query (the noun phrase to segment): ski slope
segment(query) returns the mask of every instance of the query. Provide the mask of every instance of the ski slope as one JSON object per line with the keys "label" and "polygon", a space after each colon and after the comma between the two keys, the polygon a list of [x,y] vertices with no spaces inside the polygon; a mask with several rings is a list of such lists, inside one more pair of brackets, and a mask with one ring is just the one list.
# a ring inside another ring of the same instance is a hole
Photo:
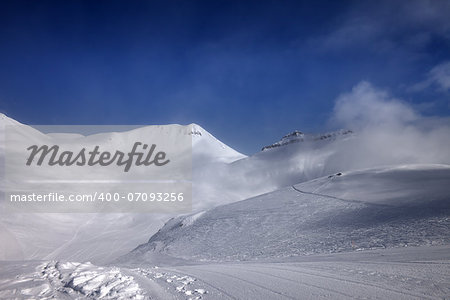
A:
{"label": "ski slope", "polygon": [[364,251],[353,253],[314,255],[283,262],[266,262],[203,264],[174,266],[170,267],[142,266],[134,268],[123,267],[101,267],[86,263],[74,263],[49,261],[43,262],[0,262],[0,298],[80,299],[244,299],[444,299],[450,294],[450,246],[427,246]]}
{"label": "ski slope", "polygon": [[[450,287],[448,283],[450,279],[450,256],[448,247],[426,247],[411,249],[407,248],[361,252],[350,256],[336,254],[323,256],[313,256],[300,261],[273,263],[219,264],[210,264],[157,269],[164,278],[171,278],[173,274],[195,278],[194,282],[181,290],[181,293],[200,289],[206,291],[204,299],[441,299],[447,297],[450,292]],[[160,283],[164,286],[169,284]]]}
{"label": "ski slope", "polygon": [[203,213],[173,218],[144,244],[136,248],[131,254],[124,257],[125,261],[138,263],[143,262],[158,263],[172,260],[205,262],[275,260],[319,253],[330,253],[370,249],[426,245],[440,245],[450,243],[450,188],[448,184],[450,176],[450,165],[407,165],[340,173],[295,185],[250,199],[214,208]]}

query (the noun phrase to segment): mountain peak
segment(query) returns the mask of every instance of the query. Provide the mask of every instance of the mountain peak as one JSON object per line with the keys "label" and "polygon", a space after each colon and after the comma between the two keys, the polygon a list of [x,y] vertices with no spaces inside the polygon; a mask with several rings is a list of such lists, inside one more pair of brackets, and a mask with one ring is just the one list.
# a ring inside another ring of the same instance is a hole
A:
{"label": "mountain peak", "polygon": [[300,131],[296,130],[282,137],[283,138],[279,141],[270,145],[264,146],[262,149],[262,151],[268,150],[274,148],[276,148],[290,144],[308,141],[330,140],[334,140],[339,137],[346,136],[353,134],[353,131],[349,130],[344,130],[342,129],[337,131],[321,134],[306,134]]}
{"label": "mountain peak", "polygon": [[21,123],[9,117],[5,114],[0,112],[0,126],[11,125],[21,125]]}
{"label": "mountain peak", "polygon": [[191,129],[189,133],[187,134],[194,136],[203,136],[205,132],[205,131],[200,125],[193,123],[189,124],[189,126]]}

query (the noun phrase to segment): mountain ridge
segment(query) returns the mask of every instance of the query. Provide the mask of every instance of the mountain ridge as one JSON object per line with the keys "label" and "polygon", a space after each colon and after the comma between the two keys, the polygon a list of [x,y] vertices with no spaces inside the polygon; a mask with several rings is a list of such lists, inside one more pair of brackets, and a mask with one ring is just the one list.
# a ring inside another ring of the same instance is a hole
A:
{"label": "mountain ridge", "polygon": [[265,151],[274,148],[285,146],[290,144],[308,141],[328,140],[332,140],[340,137],[344,137],[347,135],[352,135],[355,133],[351,130],[347,130],[341,129],[340,130],[329,132],[322,134],[306,134],[300,131],[296,130],[284,136],[283,136],[281,140],[270,145],[262,147],[261,151]]}

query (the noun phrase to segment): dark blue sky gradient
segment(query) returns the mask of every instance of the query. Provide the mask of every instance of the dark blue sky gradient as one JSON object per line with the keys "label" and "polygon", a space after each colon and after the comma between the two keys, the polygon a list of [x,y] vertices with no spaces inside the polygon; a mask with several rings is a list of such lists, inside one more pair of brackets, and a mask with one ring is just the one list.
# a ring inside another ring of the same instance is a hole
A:
{"label": "dark blue sky gradient", "polygon": [[[450,59],[450,21],[446,21],[450,11],[445,1],[434,1],[432,5],[425,1],[389,1],[373,3],[369,1],[213,1],[0,1],[0,111],[25,124],[140,124],[197,123],[234,148],[247,154],[258,151],[263,145],[273,142],[294,129],[310,132],[324,131],[336,97],[348,91],[361,80],[366,80],[423,109],[427,114],[450,115],[448,92],[431,88],[413,92],[409,87],[426,79],[426,74],[435,66]],[[423,6],[430,5],[432,13],[422,17]]]}

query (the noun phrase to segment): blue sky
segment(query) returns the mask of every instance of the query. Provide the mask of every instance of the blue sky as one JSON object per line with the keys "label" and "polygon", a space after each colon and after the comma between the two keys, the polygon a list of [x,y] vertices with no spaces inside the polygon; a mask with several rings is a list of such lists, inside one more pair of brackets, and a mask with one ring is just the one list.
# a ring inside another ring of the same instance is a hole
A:
{"label": "blue sky", "polygon": [[336,100],[363,81],[386,91],[405,102],[423,115],[436,115],[447,118],[450,113],[450,1],[407,1],[275,1],[1,1],[0,9],[0,111],[25,124],[140,124],[197,123],[234,148],[248,154],[296,129],[307,132],[319,132],[333,129],[329,122]]}

